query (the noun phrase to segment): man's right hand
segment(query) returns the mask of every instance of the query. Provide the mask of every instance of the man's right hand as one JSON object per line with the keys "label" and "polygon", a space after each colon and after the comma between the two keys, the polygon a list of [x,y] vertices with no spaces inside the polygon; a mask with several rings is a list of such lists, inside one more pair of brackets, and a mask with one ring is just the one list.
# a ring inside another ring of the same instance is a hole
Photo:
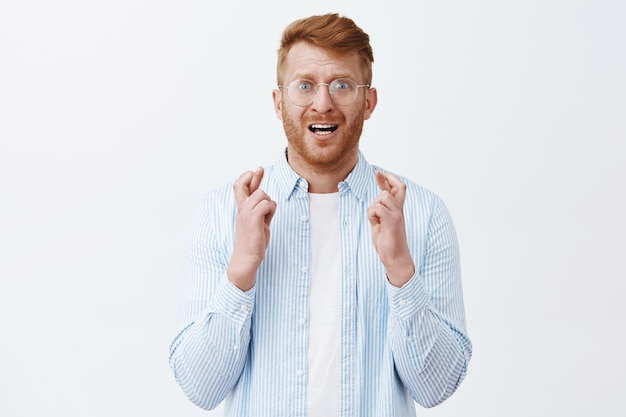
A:
{"label": "man's right hand", "polygon": [[269,242],[270,234],[269,226],[276,209],[276,204],[259,186],[264,174],[263,168],[259,167],[255,172],[249,171],[242,174],[235,182],[233,186],[237,206],[235,240],[233,252],[227,270],[228,279],[242,291],[246,291],[254,287],[257,270],[264,257]]}

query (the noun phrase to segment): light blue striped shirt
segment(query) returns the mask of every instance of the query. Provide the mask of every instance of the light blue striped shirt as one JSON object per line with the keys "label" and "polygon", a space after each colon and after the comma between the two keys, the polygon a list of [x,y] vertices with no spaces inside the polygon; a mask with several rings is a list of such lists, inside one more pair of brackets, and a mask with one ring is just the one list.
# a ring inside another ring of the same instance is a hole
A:
{"label": "light blue striped shirt", "polygon": [[[309,286],[309,268],[312,262],[307,182],[292,170],[283,154],[276,164],[266,169],[261,187],[278,205],[271,223],[271,238],[254,287],[245,293],[230,283],[225,272],[233,249],[236,207],[231,183],[210,192],[204,200],[192,233],[179,320],[180,331],[170,347],[170,364],[177,381],[189,399],[202,408],[212,409],[225,399],[225,415],[235,417],[305,417],[307,412],[307,366]],[[415,401],[425,407],[434,406],[450,396],[464,379],[472,350],[466,331],[457,239],[449,213],[441,200],[431,192],[404,178],[407,188],[404,207],[408,241],[416,267],[415,276],[400,289],[390,284],[373,245],[367,209],[380,192],[375,179],[376,167],[369,164],[360,152],[358,163],[346,179],[339,184],[342,285],[340,375],[340,415],[344,417],[415,416]]]}

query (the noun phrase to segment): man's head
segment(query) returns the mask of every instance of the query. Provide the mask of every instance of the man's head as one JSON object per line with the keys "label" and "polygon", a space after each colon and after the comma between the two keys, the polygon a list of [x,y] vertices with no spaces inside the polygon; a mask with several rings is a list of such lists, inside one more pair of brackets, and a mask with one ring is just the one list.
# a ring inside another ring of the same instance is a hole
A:
{"label": "man's head", "polygon": [[364,121],[370,117],[377,103],[376,89],[370,87],[373,57],[368,35],[355,25],[352,20],[332,14],[297,20],[284,30],[278,60],[278,89],[273,91],[274,106],[278,118],[282,121],[288,142],[289,164],[302,176],[307,171],[320,172],[349,173],[358,160],[358,145]]}
{"label": "man's head", "polygon": [[283,75],[286,58],[292,46],[301,41],[325,50],[330,56],[346,56],[356,53],[359,57],[363,67],[364,81],[367,85],[372,83],[372,64],[374,60],[373,53],[369,40],[369,36],[350,19],[336,14],[326,14],[297,20],[292,23],[284,30],[278,54],[277,73],[277,80],[279,85],[284,83]]}

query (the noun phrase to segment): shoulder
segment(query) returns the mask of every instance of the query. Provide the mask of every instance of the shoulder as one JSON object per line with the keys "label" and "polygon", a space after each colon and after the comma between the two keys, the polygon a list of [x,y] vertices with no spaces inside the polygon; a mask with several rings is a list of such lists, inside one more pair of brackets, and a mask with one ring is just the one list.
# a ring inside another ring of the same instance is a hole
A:
{"label": "shoulder", "polygon": [[233,190],[234,180],[218,186],[205,192],[196,208],[195,219],[196,228],[203,234],[210,234],[212,235],[219,234],[218,230],[222,230],[227,231],[234,226],[235,217],[237,208]]}
{"label": "shoulder", "polygon": [[234,180],[231,181],[208,191],[204,196],[201,204],[205,209],[210,210],[218,209],[222,210],[232,205],[236,205],[233,189]]}
{"label": "shoulder", "polygon": [[386,173],[391,173],[400,179],[406,186],[405,206],[418,206],[424,208],[429,208],[434,210],[436,206],[443,204],[442,200],[435,192],[423,185],[399,173],[375,165],[371,165],[370,168],[372,176],[372,181],[375,185],[375,171],[380,170]]}

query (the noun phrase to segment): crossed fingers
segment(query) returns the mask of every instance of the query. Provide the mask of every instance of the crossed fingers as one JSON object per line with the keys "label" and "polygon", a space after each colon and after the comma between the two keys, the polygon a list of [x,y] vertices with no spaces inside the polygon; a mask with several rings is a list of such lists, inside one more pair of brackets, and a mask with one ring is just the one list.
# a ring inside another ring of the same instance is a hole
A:
{"label": "crossed fingers", "polygon": [[263,215],[265,219],[265,223],[269,224],[275,212],[276,205],[266,193],[259,188],[264,174],[264,169],[261,166],[254,171],[246,171],[235,181],[233,188],[236,201],[239,211],[249,211],[254,214]]}
{"label": "crossed fingers", "polygon": [[406,185],[394,175],[390,173],[385,174],[380,170],[376,172],[376,180],[381,192],[374,200],[368,211],[368,215],[370,222],[373,226],[380,223],[382,219],[392,216],[402,216],[402,212],[406,191]]}

